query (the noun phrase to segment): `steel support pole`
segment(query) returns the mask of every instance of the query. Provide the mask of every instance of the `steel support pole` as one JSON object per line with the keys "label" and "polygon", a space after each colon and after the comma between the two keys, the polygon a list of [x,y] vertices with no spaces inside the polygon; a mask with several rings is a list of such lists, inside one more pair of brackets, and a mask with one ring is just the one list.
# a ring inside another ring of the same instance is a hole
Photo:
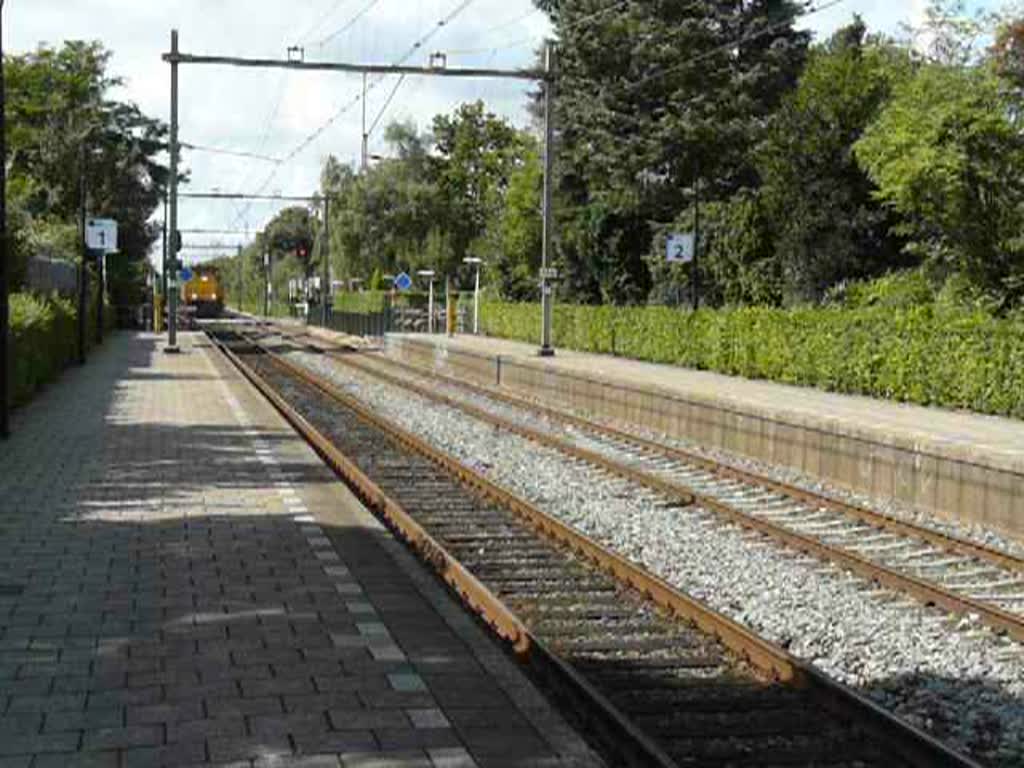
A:
{"label": "steel support pole", "polygon": [[9,415],[10,395],[9,391],[11,375],[10,370],[11,364],[9,342],[9,260],[7,242],[6,209],[6,149],[5,130],[6,126],[4,78],[2,40],[3,24],[2,18],[3,0],[0,0],[0,439],[6,439],[10,433]]}
{"label": "steel support pole", "polygon": [[96,318],[97,328],[96,327],[97,345],[103,342],[104,321],[104,307],[106,287],[106,261],[107,253],[97,253],[98,267],[98,294]]}
{"label": "steel support pole", "polygon": [[163,306],[166,307],[167,303],[168,281],[168,249],[169,245],[168,234],[168,207],[167,194],[165,190],[163,205],[164,210],[162,234],[163,234],[162,252],[161,273],[161,291]]}
{"label": "steel support pole", "polygon": [[474,335],[479,335],[479,305],[480,283],[480,265],[477,263],[475,274],[474,307]]}
{"label": "steel support pole", "polygon": [[[179,155],[178,132],[178,63],[175,57],[171,62],[171,91],[169,147],[170,156],[169,229],[171,260],[175,273],[177,273],[178,255],[178,220],[178,167]],[[177,290],[171,290],[167,296],[168,316],[168,344],[165,348],[166,352],[175,353],[179,351],[177,344]],[[176,56],[178,52],[178,30],[174,29],[171,33],[171,52]]]}
{"label": "steel support pole", "polygon": [[428,334],[434,334],[434,279],[432,276],[429,281],[428,294]]}
{"label": "steel support pole", "polygon": [[694,234],[693,257],[691,268],[691,296],[692,308],[695,312],[699,306],[699,257],[700,235],[700,169],[698,160],[696,168],[694,187],[695,208],[694,213]]}
{"label": "steel support pole", "polygon": [[244,294],[244,281],[243,258],[243,249],[241,245],[237,246],[236,256],[238,263],[238,296],[237,298],[239,311],[243,313],[244,309],[242,302]]}
{"label": "steel support pole", "polygon": [[80,264],[77,325],[78,345],[78,361],[80,365],[84,365],[86,361],[86,341],[88,285],[88,250],[86,242],[86,210],[87,206],[86,197],[85,139],[83,137],[79,152],[79,235],[81,255]]}
{"label": "steel support pole", "polygon": [[361,172],[365,173],[367,169],[368,159],[368,136],[366,128],[366,110],[367,88],[367,75],[364,71],[362,79],[362,97],[361,101],[362,109],[362,124],[361,163]]}
{"label": "steel support pole", "polygon": [[329,218],[330,214],[329,197],[324,195],[324,218],[321,249],[322,269],[320,302],[321,300],[321,326],[326,329],[328,325],[328,308],[327,304],[330,293],[329,268],[330,242]]}
{"label": "steel support pole", "polygon": [[553,184],[552,171],[554,151],[553,144],[553,126],[552,103],[554,52],[553,46],[549,41],[545,47],[545,68],[546,78],[543,85],[544,91],[544,130],[545,136],[543,162],[543,220],[542,243],[541,299],[542,311],[541,344],[538,356],[554,356],[554,350],[551,343],[552,327],[552,292],[547,276],[551,258],[553,218],[552,213],[552,188]]}
{"label": "steel support pole", "polygon": [[271,280],[271,257],[269,245],[263,255],[264,259],[264,264],[265,284],[264,288],[263,317],[265,318],[269,317],[270,310],[269,301],[270,303]]}

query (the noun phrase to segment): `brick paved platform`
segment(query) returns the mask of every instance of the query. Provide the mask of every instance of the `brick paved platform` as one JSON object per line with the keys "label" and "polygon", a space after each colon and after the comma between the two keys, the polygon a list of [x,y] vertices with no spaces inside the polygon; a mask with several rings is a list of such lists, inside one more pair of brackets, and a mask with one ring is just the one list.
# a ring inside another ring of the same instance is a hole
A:
{"label": "brick paved platform", "polygon": [[657,431],[795,469],[880,498],[889,498],[952,519],[985,525],[1024,539],[1024,421],[913,405],[627,359],[558,349],[555,358],[537,358],[535,345],[471,335],[390,334],[387,339],[388,352],[415,364],[431,366],[484,383],[501,385],[551,402],[639,424]]}
{"label": "brick paved platform", "polygon": [[332,476],[300,439],[200,335],[185,333],[180,355],[166,355],[154,335],[115,335],[87,367],[73,370],[14,417],[12,439],[0,445],[0,768],[59,766],[283,765],[441,768],[527,766],[588,766],[601,764],[478,626]]}

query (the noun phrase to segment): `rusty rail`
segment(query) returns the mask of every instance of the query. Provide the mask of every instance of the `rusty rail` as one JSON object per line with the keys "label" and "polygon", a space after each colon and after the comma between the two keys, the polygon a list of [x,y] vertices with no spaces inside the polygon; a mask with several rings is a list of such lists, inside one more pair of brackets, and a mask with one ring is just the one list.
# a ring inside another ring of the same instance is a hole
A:
{"label": "rusty rail", "polygon": [[[627,442],[649,451],[692,464],[719,477],[759,486],[776,493],[816,506],[827,508],[854,518],[878,528],[921,539],[948,551],[988,562],[1006,569],[1024,573],[1024,558],[989,546],[940,532],[912,522],[896,519],[861,506],[825,495],[748,470],[728,465],[682,448],[668,445],[607,424],[589,420],[573,413],[537,403],[527,398],[510,394],[495,388],[455,378],[433,370],[388,357],[376,356],[392,366],[420,375],[435,378],[448,384],[582,429]],[[364,370],[365,366],[355,363],[350,355],[340,354],[336,350],[317,347],[324,354]]]}
{"label": "rusty rail", "polygon": [[[656,744],[587,681],[536,638],[505,604],[460,563],[404,509],[292,407],[257,373],[243,363],[232,350],[211,336],[216,346],[242,374],[275,408],[345,482],[367,507],[379,515],[438,575],[459,597],[499,637],[506,641],[516,655],[542,677],[555,680],[562,689],[562,694],[578,705],[585,706],[603,730],[601,740],[629,766],[640,768],[678,768],[677,764]],[[389,437],[398,438],[405,447],[410,445],[403,437],[417,439],[408,435],[402,436],[385,429]],[[268,353],[277,365],[282,363],[272,353]]]}
{"label": "rusty rail", "polygon": [[[397,442],[455,476],[479,494],[505,506],[537,532],[557,542],[611,574],[675,616],[692,622],[764,673],[786,683],[809,689],[821,704],[842,715],[858,717],[870,731],[882,739],[912,765],[982,768],[979,764],[958,753],[859,694],[755,634],[742,625],[681,592],[643,568],[610,551],[414,435],[373,412],[354,397],[328,383],[305,368],[264,349],[274,364],[347,408]],[[375,509],[386,508],[415,534],[417,529],[425,539],[408,539],[424,559],[434,567],[458,593],[494,627],[515,626],[502,637],[522,637],[526,655],[554,656],[523,627],[509,610],[465,569],[445,568],[452,560],[441,545],[418,526],[413,519],[378,488],[264,382],[226,350],[232,360],[347,482],[350,475],[367,494],[364,499]],[[623,732],[642,734],[596,691],[592,691],[600,707],[609,709],[629,727]],[[559,676],[569,675],[571,685],[587,684],[572,668],[558,661],[564,669]],[[482,590],[490,599],[473,599]],[[416,548],[416,540],[430,542]],[[488,615],[490,609],[505,618]]]}
{"label": "rusty rail", "polygon": [[[763,534],[790,547],[833,562],[881,585],[908,594],[925,603],[937,606],[958,615],[977,615],[985,624],[1024,642],[1024,618],[984,602],[950,592],[937,585],[876,563],[862,556],[822,542],[765,519],[752,516],[682,483],[664,479],[634,468],[596,452],[581,448],[568,441],[508,420],[476,406],[462,402],[402,378],[355,361],[352,356],[332,355],[332,358],[374,377],[460,411],[537,443],[590,463],[612,474],[688,504],[698,504],[743,527]],[[599,426],[573,416],[572,423],[594,431],[603,431]],[[609,433],[624,440],[638,441],[627,433],[612,429]],[[661,452],[688,461],[688,454],[668,449]],[[806,491],[809,498],[817,502],[819,497]],[[549,415],[559,419],[557,410]],[[546,414],[548,409],[535,409]],[[746,482],[759,483],[755,478]]]}

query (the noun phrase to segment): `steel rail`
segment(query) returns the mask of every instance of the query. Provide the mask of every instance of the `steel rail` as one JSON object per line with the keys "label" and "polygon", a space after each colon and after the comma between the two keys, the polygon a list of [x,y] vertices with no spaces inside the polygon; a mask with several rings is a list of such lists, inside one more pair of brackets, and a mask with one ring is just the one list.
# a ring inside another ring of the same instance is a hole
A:
{"label": "steel rail", "polygon": [[1024,618],[978,600],[953,593],[935,584],[876,563],[862,556],[786,528],[769,520],[753,516],[680,482],[664,479],[593,451],[581,448],[566,440],[506,419],[477,406],[465,403],[403,378],[357,362],[349,355],[331,355],[334,359],[381,380],[461,411],[476,418],[537,443],[590,463],[603,470],[688,504],[697,504],[745,528],[759,532],[791,548],[811,554],[820,559],[833,562],[863,577],[959,615],[975,614],[984,624],[1024,642]]}
{"label": "steel rail", "polygon": [[[567,411],[540,404],[527,398],[500,391],[495,388],[462,380],[422,367],[380,355],[374,360],[385,360],[387,364],[479,394],[597,434],[630,443],[645,450],[692,464],[719,477],[759,486],[776,493],[819,507],[823,507],[859,520],[874,527],[917,538],[951,552],[991,563],[1006,569],[1024,573],[1024,558],[989,546],[940,532],[912,522],[899,520],[858,505],[830,497],[753,471],[731,466],[684,449],[662,443],[610,425],[590,420]],[[348,362],[349,357],[331,349],[320,349],[333,358]]]}
{"label": "steel rail", "polygon": [[[532,633],[504,603],[457,560],[396,501],[387,494],[352,461],[338,450],[331,442],[229,348],[211,335],[214,344],[241,373],[275,408],[367,506],[381,517],[498,636],[507,642],[520,659],[544,678],[555,681],[574,703],[585,707],[603,729],[601,741],[629,765],[638,768],[678,768],[678,764],[573,668],[554,653]],[[397,435],[386,429],[385,434],[394,439]],[[400,442],[407,447],[406,439]]]}
{"label": "steel rail", "polygon": [[[904,721],[847,686],[831,678],[728,617],[681,592],[647,570],[614,553],[418,437],[372,411],[360,401],[301,366],[287,360],[250,340],[251,344],[263,350],[277,367],[325,394],[414,453],[419,454],[484,497],[506,507],[530,527],[607,572],[677,618],[690,621],[758,669],[782,682],[809,690],[822,705],[839,714],[861,718],[864,725],[913,765],[982,768],[979,764]],[[289,411],[297,417],[293,424],[304,435],[318,433],[276,394],[271,400],[287,419]],[[420,552],[437,569],[436,561],[446,564],[451,558],[440,544],[430,537],[431,544]],[[387,499],[379,488],[366,499],[377,508]],[[330,444],[320,435],[321,446],[311,442],[322,456],[331,455]],[[345,463],[354,470],[352,476],[377,488],[347,459]],[[534,637],[531,648],[540,647]],[[466,569],[461,570],[478,584]]]}

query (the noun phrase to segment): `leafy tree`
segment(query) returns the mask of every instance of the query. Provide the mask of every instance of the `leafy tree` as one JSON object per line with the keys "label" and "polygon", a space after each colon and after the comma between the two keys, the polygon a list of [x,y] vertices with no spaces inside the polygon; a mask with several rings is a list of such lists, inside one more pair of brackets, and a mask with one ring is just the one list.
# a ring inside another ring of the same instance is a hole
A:
{"label": "leafy tree", "polygon": [[893,97],[855,146],[857,158],[878,188],[877,197],[901,216],[896,231],[908,240],[907,248],[943,274],[958,273],[981,290],[989,292],[1004,304],[1024,294],[1024,243],[1020,236],[1021,212],[1024,201],[1024,145],[1007,95],[996,76],[986,69],[930,65],[922,67],[914,77],[896,87]]}
{"label": "leafy tree", "polygon": [[[45,222],[56,228],[76,220],[79,203],[79,182],[84,171],[90,213],[119,220],[119,248],[131,261],[144,258],[159,232],[147,221],[162,199],[169,180],[167,168],[157,159],[166,146],[167,126],[143,114],[136,105],[108,99],[108,92],[122,82],[107,73],[110,54],[100,44],[69,40],[60,50],[43,45],[33,52],[7,58],[5,72],[8,123],[9,177],[17,205],[33,220],[36,236],[46,241]],[[60,238],[48,240],[55,246]],[[74,249],[64,255],[74,256]]]}
{"label": "leafy tree", "polygon": [[[744,189],[725,201],[718,201],[700,206],[700,246],[698,262],[699,298],[701,305],[778,304],[782,294],[781,264],[773,252],[773,225],[760,195]],[[692,264],[668,263],[664,257],[664,237],[658,237],[657,249],[651,258],[650,269],[656,280],[651,299],[657,303],[686,305],[690,302],[694,268]],[[671,229],[677,231],[690,231],[694,229],[694,213],[691,209],[679,217]]]}
{"label": "leafy tree", "polygon": [[559,38],[559,75],[555,114],[559,131],[557,161],[559,177],[560,246],[567,273],[566,289],[582,300],[624,302],[645,300],[651,283],[646,260],[658,222],[668,223],[691,205],[695,179],[703,179],[709,199],[722,199],[757,181],[749,150],[761,140],[765,121],[795,81],[803,62],[808,35],[791,27],[798,8],[787,0],[758,0],[748,3],[682,3],[661,1],[615,5],[601,0],[580,0],[571,3],[539,2],[551,13]]}
{"label": "leafy tree", "polygon": [[[527,151],[533,147],[536,170],[536,141],[489,112],[478,102],[461,106],[454,114],[436,116],[431,133],[419,133],[413,124],[394,123],[384,132],[390,155],[358,175],[332,158],[327,161],[322,172],[322,191],[331,198],[332,260],[336,275],[366,278],[377,268],[390,272],[428,268],[453,276],[463,270],[462,258],[470,254],[486,256],[496,263],[503,259],[502,222],[506,213],[505,200],[515,174],[523,170]],[[526,225],[514,216],[530,217],[525,207],[520,207],[517,214],[508,213],[507,228],[511,239]],[[526,243],[516,240],[519,250],[511,257],[523,260]]]}
{"label": "leafy tree", "polygon": [[263,233],[263,243],[268,246],[276,259],[280,260],[288,256],[294,257],[303,275],[309,274],[314,264],[313,246],[321,225],[313,216],[308,208],[301,206],[291,206],[278,213],[265,227]]}
{"label": "leafy tree", "polygon": [[930,63],[953,67],[962,67],[977,63],[983,54],[983,42],[991,32],[998,16],[983,9],[978,9],[972,14],[968,12],[964,0],[930,0],[925,10],[923,22],[917,27],[903,25],[909,38],[908,43],[911,49],[920,54]]}
{"label": "leafy tree", "polygon": [[1024,95],[1024,18],[1012,18],[1004,21],[999,27],[993,44],[989,52],[995,72],[1007,82],[1014,90],[1018,100]]}
{"label": "leafy tree", "polygon": [[471,250],[484,235],[489,222],[496,218],[509,184],[509,179],[520,161],[525,141],[521,133],[508,123],[485,110],[482,101],[463,105],[452,116],[438,115],[433,121],[433,136],[436,152],[431,158],[431,176],[441,203],[438,211],[441,227],[449,239],[450,256],[435,266],[449,275],[460,267],[463,258],[472,255]]}
{"label": "leafy tree", "polygon": [[520,162],[510,174],[503,205],[488,223],[484,244],[489,286],[494,284],[502,297],[518,301],[535,300],[538,294],[538,277],[541,260],[543,226],[541,217],[543,172],[538,143],[531,137],[524,139],[525,148]]}
{"label": "leafy tree", "polygon": [[[855,159],[852,148],[887,100],[895,83],[909,76],[909,60],[905,53],[883,42],[868,40],[864,23],[856,16],[852,24],[837,31],[828,42],[813,49],[797,89],[786,97],[772,121],[766,140],[758,152],[757,163],[763,182],[760,192],[765,212],[774,223],[774,251],[782,277],[784,297],[793,300],[818,300],[830,286],[841,280],[875,276],[905,263],[900,240],[892,235],[893,215],[873,197],[874,185]],[[748,295],[745,288],[738,295]]]}

